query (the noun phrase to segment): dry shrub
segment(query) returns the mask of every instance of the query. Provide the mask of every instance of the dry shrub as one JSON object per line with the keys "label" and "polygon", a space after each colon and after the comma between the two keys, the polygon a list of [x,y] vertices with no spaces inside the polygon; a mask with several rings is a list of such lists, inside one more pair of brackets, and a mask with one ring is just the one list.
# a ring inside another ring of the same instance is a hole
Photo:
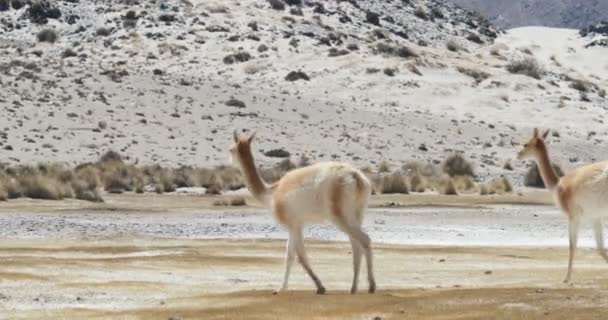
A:
{"label": "dry shrub", "polygon": [[227,199],[220,199],[213,202],[214,207],[215,206],[244,206],[246,205],[246,201],[244,197],[233,197],[235,198]]}
{"label": "dry shrub", "polygon": [[446,47],[449,51],[456,52],[460,51],[462,48],[459,44],[452,40],[451,40],[446,43]]}
{"label": "dry shrub", "polygon": [[241,197],[236,197],[238,198],[232,198],[230,201],[230,205],[233,206],[244,206],[246,205],[246,201],[245,198]]}
{"label": "dry shrub", "polygon": [[411,176],[411,175],[418,174],[424,177],[438,177],[442,175],[442,170],[438,166],[431,163],[424,163],[417,161],[409,161],[402,166],[402,170],[407,174]]}
{"label": "dry shrub", "polygon": [[416,192],[421,193],[425,192],[427,187],[427,183],[426,180],[417,173],[415,173],[410,179],[409,183],[410,189],[412,192]]}
{"label": "dry shrub", "polygon": [[216,182],[217,186],[221,190],[237,190],[245,187],[244,179],[239,169],[232,166],[220,166],[215,168],[215,172],[219,180]]}
{"label": "dry shrub", "polygon": [[512,185],[509,180],[505,177],[501,177],[492,181],[489,185],[487,194],[500,194],[509,193],[513,192],[513,188]]}
{"label": "dry shrub", "polygon": [[376,176],[373,180],[379,193],[384,194],[409,194],[409,189],[407,184],[406,177],[402,173],[397,171],[390,174],[380,174]]}
{"label": "dry shrub", "polygon": [[263,168],[260,173],[262,177],[266,182],[273,183],[279,180],[288,172],[298,167],[289,159],[284,159],[276,164],[270,168]]}
{"label": "dry shrub", "polygon": [[479,194],[483,196],[489,194],[489,190],[487,186],[483,184],[479,186]]}
{"label": "dry shrub", "polygon": [[377,169],[379,173],[385,173],[390,172],[390,164],[386,161],[381,161],[379,164]]}
{"label": "dry shrub", "polygon": [[443,162],[442,166],[443,172],[447,174],[451,177],[460,176],[469,176],[473,177],[475,176],[472,164],[460,153],[456,153],[451,155]]}
{"label": "dry shrub", "polygon": [[63,187],[58,181],[39,174],[34,174],[21,177],[18,178],[23,194],[26,197],[34,199],[60,200],[70,195],[68,190]]}
{"label": "dry shrub", "polygon": [[528,57],[521,60],[513,61],[506,66],[507,70],[511,73],[516,74],[520,74],[524,75],[540,80],[544,74],[543,70],[535,59],[531,57]]}
{"label": "dry shrub", "polygon": [[462,67],[457,67],[457,71],[474,79],[477,84],[481,83],[482,82],[490,77],[490,74],[480,70]]}
{"label": "dry shrub", "polygon": [[4,183],[1,179],[0,181],[0,201],[4,201],[8,200],[8,193],[4,185]]}
{"label": "dry shrub", "polygon": [[193,187],[197,185],[196,176],[194,168],[187,166],[183,166],[173,171],[173,182],[177,188],[189,187]]}
{"label": "dry shrub", "polygon": [[455,186],[452,178],[444,177],[446,178],[439,179],[438,182],[437,190],[440,194],[445,195],[458,195],[458,192]]}
{"label": "dry shrub", "polygon": [[[538,166],[534,162],[526,173],[524,177],[524,185],[528,187],[541,188],[545,188],[545,185],[540,174]],[[555,164],[552,164],[554,170],[558,177],[562,177],[564,174],[560,166]]]}
{"label": "dry shrub", "polygon": [[452,178],[452,181],[456,189],[461,192],[469,192],[474,191],[476,186],[473,180],[470,176],[456,176]]}

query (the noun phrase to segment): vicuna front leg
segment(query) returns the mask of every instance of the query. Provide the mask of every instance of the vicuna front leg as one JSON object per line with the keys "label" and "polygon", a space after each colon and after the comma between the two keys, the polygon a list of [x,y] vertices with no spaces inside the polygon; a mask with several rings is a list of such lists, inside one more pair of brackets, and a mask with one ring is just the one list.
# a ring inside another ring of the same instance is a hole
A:
{"label": "vicuna front leg", "polygon": [[579,223],[578,219],[572,217],[569,222],[569,256],[568,269],[566,277],[564,280],[564,283],[569,283],[571,279],[572,272],[573,266],[573,261],[575,253],[577,246],[578,235]]}
{"label": "vicuna front leg", "polygon": [[597,247],[598,252],[607,262],[608,260],[608,255],[606,252],[604,244],[603,227],[602,221],[601,219],[597,219],[594,223],[594,228]]}
{"label": "vicuna front leg", "polygon": [[317,288],[317,294],[324,294],[326,290],[319,279],[316,275],[312,270],[309,264],[307,256],[305,251],[302,232],[302,228],[290,231],[290,239],[294,238],[293,239],[296,253],[298,257],[300,263],[305,270],[314,282]]}
{"label": "vicuna front leg", "polygon": [[291,236],[291,232],[286,245],[285,263],[285,267],[283,281],[280,289],[274,292],[276,293],[287,290],[290,273],[293,262],[295,258],[295,237]]}

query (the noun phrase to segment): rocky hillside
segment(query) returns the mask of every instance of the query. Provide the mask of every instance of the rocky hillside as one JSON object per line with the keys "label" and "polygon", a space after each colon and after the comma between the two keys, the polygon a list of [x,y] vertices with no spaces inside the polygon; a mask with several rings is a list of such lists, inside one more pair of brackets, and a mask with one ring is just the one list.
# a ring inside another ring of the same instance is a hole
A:
{"label": "rocky hillside", "polygon": [[145,163],[210,165],[227,162],[232,129],[258,130],[257,159],[265,165],[282,158],[306,156],[313,161],[344,160],[371,166],[385,159],[396,166],[407,160],[439,161],[452,152],[464,152],[475,164],[480,177],[506,173],[502,166],[514,157],[518,145],[534,126],[553,127],[562,134],[559,157],[566,166],[591,160],[607,137],[602,125],[605,112],[606,58],[593,48],[585,49],[577,33],[548,34],[556,39],[550,48],[543,47],[543,31],[500,34],[481,17],[438,1],[340,1],[336,2],[285,0],[197,1],[138,1],[134,0],[29,2],[12,0],[1,2],[0,85],[0,161],[12,163],[55,161],[78,163],[94,160],[111,148],[133,160]]}
{"label": "rocky hillside", "polygon": [[591,23],[595,23],[604,20],[608,20],[608,0],[583,1],[577,0],[514,0],[510,1],[498,0],[447,0],[469,9],[478,11],[488,17],[492,23],[503,28],[510,28],[524,26],[542,26],[579,29],[587,26]]}

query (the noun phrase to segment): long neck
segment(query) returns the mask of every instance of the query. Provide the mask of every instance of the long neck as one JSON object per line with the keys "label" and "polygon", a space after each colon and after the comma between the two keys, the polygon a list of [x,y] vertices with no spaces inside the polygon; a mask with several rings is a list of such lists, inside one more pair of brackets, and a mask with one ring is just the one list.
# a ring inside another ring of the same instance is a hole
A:
{"label": "long neck", "polygon": [[239,153],[241,169],[245,178],[246,183],[248,188],[254,197],[263,203],[265,202],[265,198],[267,191],[267,187],[259,174],[255,164],[253,156],[249,150],[246,152]]}
{"label": "long neck", "polygon": [[541,142],[539,146],[539,154],[537,158],[537,164],[538,164],[541,176],[545,185],[548,190],[553,191],[556,187],[559,179],[551,163],[547,149],[545,144]]}

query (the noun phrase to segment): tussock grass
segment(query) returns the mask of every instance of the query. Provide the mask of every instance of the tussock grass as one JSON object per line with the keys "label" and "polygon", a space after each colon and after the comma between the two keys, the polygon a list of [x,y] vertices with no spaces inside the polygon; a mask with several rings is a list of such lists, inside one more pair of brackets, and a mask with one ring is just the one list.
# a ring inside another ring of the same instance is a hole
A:
{"label": "tussock grass", "polygon": [[455,153],[455,154],[448,156],[445,160],[442,165],[443,172],[447,174],[452,177],[459,176],[468,176],[475,177],[473,166],[461,153]]}
{"label": "tussock grass", "polygon": [[528,76],[538,80],[542,78],[544,71],[537,61],[533,57],[528,57],[521,60],[516,60],[511,62],[507,64],[506,69],[511,73],[516,74],[520,74]]}
{"label": "tussock grass", "polygon": [[406,178],[401,172],[397,171],[390,174],[382,173],[374,177],[373,181],[375,186],[378,193],[385,194],[409,194],[409,190]]}

